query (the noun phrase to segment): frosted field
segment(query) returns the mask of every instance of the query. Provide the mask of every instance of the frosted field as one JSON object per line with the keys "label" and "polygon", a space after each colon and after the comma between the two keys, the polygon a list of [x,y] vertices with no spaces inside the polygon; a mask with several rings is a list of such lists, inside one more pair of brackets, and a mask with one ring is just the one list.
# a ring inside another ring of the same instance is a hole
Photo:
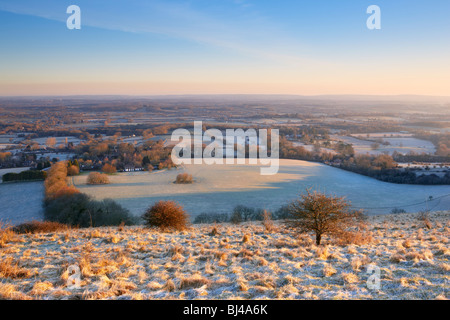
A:
{"label": "frosted field", "polygon": [[[412,152],[421,154],[422,153],[434,154],[436,150],[434,145],[431,142],[414,138],[407,137],[381,138],[385,141],[387,141],[392,145],[385,146],[381,144],[377,150],[372,150],[371,146],[375,141],[368,141],[359,139],[352,137],[334,135],[330,137],[334,140],[342,141],[352,145],[354,149],[357,154],[364,154],[377,155],[385,153],[391,154],[395,151],[405,154]],[[371,136],[370,139],[375,138]]]}
{"label": "frosted field", "polygon": [[[375,208],[366,211],[370,214],[387,214],[395,207],[404,209],[408,212],[416,212],[426,209],[427,205],[423,202],[431,195],[436,198],[450,193],[450,186],[427,186],[390,184],[335,168],[315,163],[291,160],[282,160],[279,174],[272,176],[260,176],[258,166],[239,165],[225,166],[212,166],[202,165],[151,173],[145,172],[121,173],[110,176],[112,184],[101,186],[89,186],[85,184],[87,175],[77,176],[73,180],[80,191],[92,195],[98,199],[113,198],[136,215],[141,215],[150,205],[159,200],[174,200],[179,201],[193,218],[200,213],[230,213],[236,205],[240,204],[257,208],[265,208],[269,210],[275,210],[293,199],[308,186],[342,196],[346,196],[356,207]],[[36,219],[43,220],[42,212],[43,186],[42,182],[15,183],[0,184],[0,220],[15,224]],[[196,181],[191,185],[177,185],[172,183],[180,172],[190,172]],[[447,210],[450,206],[450,196],[429,203],[428,208],[432,210]],[[421,203],[417,205],[408,206],[406,205]]]}
{"label": "frosted field", "polygon": [[43,220],[42,206],[43,194],[44,193],[43,182],[15,182],[13,183],[0,183],[0,221],[9,223],[13,225],[32,220]]}
{"label": "frosted field", "polygon": [[[43,234],[16,235],[4,243],[0,253],[0,299],[36,299],[41,300],[104,299],[135,300],[146,299],[309,299],[372,299],[389,300],[394,299],[441,300],[450,298],[449,276],[450,272],[449,225],[449,211],[430,215],[430,229],[414,215],[395,215],[371,217],[368,222],[368,240],[358,245],[337,245],[333,239],[325,237],[321,246],[316,246],[310,234],[300,235],[278,223],[272,232],[266,231],[261,223],[247,223],[239,225],[217,224],[218,235],[211,235],[213,225],[198,225],[181,232],[165,233],[141,227],[82,229]],[[79,288],[68,288],[69,265],[77,265],[81,272]],[[380,288],[368,286],[370,266],[379,267]]]}
{"label": "frosted field", "polygon": [[[367,139],[373,139],[389,137],[410,137],[414,134],[409,133],[391,132],[385,132],[381,133],[369,133],[369,138]],[[365,134],[352,134],[353,137],[365,139],[367,138],[367,133]]]}
{"label": "frosted field", "polygon": [[[179,202],[192,217],[205,212],[230,213],[236,205],[243,205],[271,210],[275,210],[297,197],[299,193],[310,187],[341,196],[345,196],[358,208],[370,208],[367,213],[388,213],[395,207],[402,208],[410,212],[417,212],[426,208],[425,200],[431,195],[436,198],[450,193],[450,186],[399,185],[387,183],[317,163],[293,160],[280,160],[280,169],[278,174],[273,176],[261,176],[257,165],[191,165],[183,168],[151,173],[145,172],[121,173],[110,176],[111,184],[99,186],[86,185],[87,175],[73,177],[73,183],[80,191],[93,196],[98,199],[111,198],[116,200],[136,215],[141,215],[150,205],[159,200],[174,200]],[[188,185],[174,185],[177,173],[187,172],[193,175],[195,183]],[[450,208],[450,196],[433,202],[428,205],[431,210],[444,210]]]}

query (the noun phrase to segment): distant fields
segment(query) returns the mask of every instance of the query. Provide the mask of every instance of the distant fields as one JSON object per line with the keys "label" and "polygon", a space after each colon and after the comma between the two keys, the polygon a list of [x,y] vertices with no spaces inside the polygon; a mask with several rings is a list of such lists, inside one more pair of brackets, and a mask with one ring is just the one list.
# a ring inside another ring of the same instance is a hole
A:
{"label": "distant fields", "polygon": [[[395,133],[395,137],[387,136],[386,137],[375,134],[372,135],[368,138],[363,135],[347,136],[342,136],[334,135],[331,137],[335,140],[339,140],[352,145],[357,154],[366,154],[377,155],[385,153],[392,155],[394,151],[404,154],[407,154],[411,152],[422,154],[420,153],[434,154],[436,150],[435,146],[429,141],[417,139],[403,134],[403,135]],[[372,145],[375,141],[369,141],[377,138],[389,143],[389,145],[382,145],[380,142],[380,146],[375,150],[372,149]]]}

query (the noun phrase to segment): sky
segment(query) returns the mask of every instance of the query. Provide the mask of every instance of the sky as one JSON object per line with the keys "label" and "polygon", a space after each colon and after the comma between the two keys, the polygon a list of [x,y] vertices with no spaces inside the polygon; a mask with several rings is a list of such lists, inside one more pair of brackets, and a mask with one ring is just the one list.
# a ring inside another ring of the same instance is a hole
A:
{"label": "sky", "polygon": [[[337,94],[399,95],[405,94],[450,96],[450,0],[339,0],[189,0],[38,0],[0,0],[0,96],[37,95],[98,95],[235,94],[291,94],[308,95]],[[81,8],[81,30],[68,30],[66,22],[70,15],[65,12],[71,4]],[[381,30],[368,30],[366,22],[370,15],[366,9],[371,5],[378,5],[381,10]]]}

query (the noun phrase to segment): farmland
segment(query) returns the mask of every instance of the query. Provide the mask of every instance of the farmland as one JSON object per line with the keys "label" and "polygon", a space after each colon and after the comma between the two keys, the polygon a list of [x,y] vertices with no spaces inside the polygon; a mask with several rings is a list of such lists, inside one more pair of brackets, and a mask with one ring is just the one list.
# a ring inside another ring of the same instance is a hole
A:
{"label": "farmland", "polygon": [[364,138],[367,140],[361,140],[362,136],[358,134],[358,137],[348,136],[341,136],[335,135],[331,137],[337,141],[342,141],[352,145],[356,153],[361,154],[367,154],[377,155],[385,153],[392,155],[395,151],[403,154],[414,153],[422,154],[420,153],[433,154],[436,150],[434,146],[431,142],[418,139],[406,136],[394,137],[381,137],[377,138],[388,144],[384,145],[380,144],[377,148],[373,148],[374,141],[367,139],[374,139],[372,138]]}

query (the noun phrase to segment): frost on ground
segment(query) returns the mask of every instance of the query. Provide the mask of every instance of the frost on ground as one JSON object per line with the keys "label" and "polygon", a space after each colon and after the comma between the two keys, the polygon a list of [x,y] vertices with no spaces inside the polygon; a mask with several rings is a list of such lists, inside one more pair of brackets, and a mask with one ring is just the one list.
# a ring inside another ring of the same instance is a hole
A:
{"label": "frost on ground", "polygon": [[[5,235],[0,244],[0,298],[7,299],[445,299],[449,298],[450,255],[449,242],[450,227],[449,212],[438,212],[430,215],[430,223],[419,220],[413,213],[369,217],[372,240],[369,244],[339,246],[326,237],[320,247],[316,246],[311,235],[299,235],[278,223],[269,234],[259,222],[236,225],[200,225],[183,232],[163,233],[141,227],[126,227],[70,230],[58,233],[27,235]],[[367,280],[372,274],[367,271],[372,264],[380,269],[381,285],[380,290],[367,288]],[[81,269],[79,287],[71,287],[69,269],[72,264]]]}

